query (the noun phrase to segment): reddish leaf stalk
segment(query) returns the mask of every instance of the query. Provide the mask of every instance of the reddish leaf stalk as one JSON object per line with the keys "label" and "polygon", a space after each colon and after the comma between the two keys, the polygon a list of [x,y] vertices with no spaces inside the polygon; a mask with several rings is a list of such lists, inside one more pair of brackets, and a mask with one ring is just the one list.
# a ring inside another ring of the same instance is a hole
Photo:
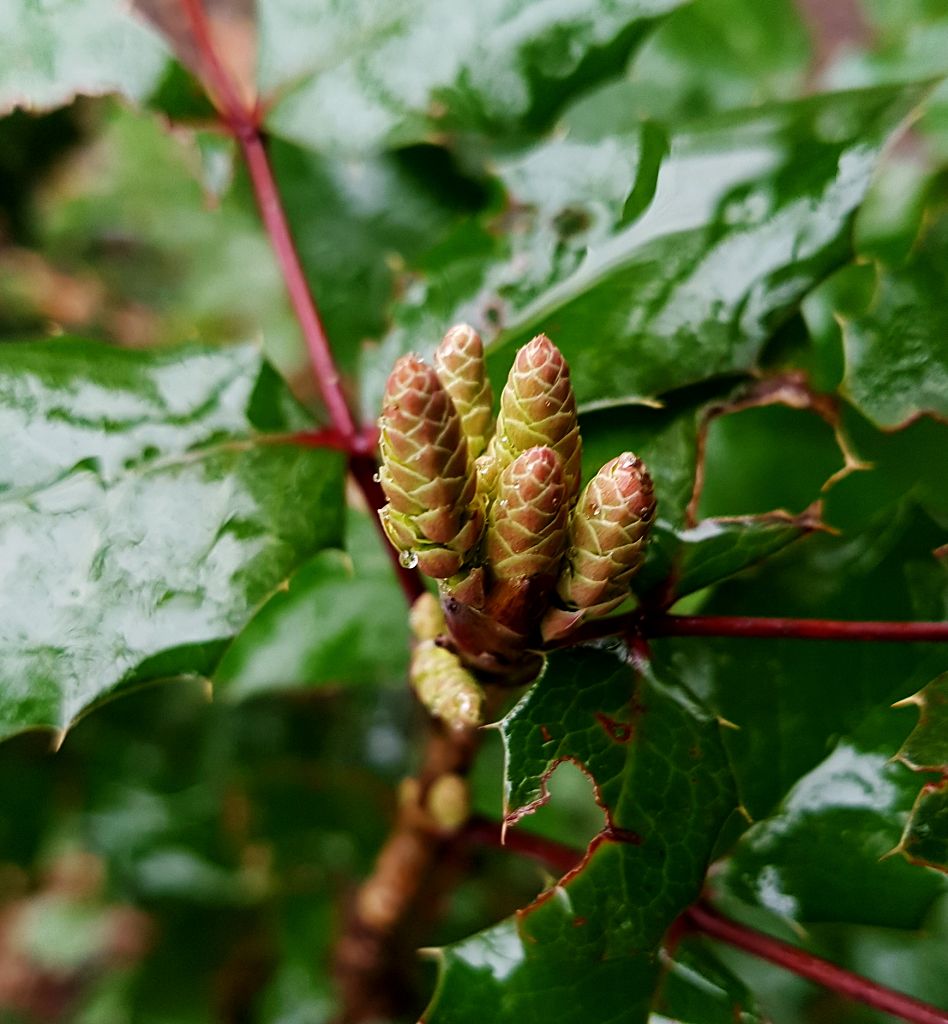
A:
{"label": "reddish leaf stalk", "polygon": [[501,823],[482,816],[473,816],[465,826],[464,837],[468,842],[512,851],[543,865],[561,876],[575,868],[582,858],[582,854],[571,847],[520,829],[503,829]]}
{"label": "reddish leaf stalk", "polygon": [[948,643],[948,622],[926,621],[855,621],[775,617],[643,615],[638,611],[627,614],[589,622],[573,633],[565,644],[554,644],[550,646],[564,646],[615,635],[641,635],[647,637],[717,637],[872,642],[930,643]]}
{"label": "reddish leaf stalk", "polygon": [[684,616],[668,615],[645,621],[645,631],[650,636],[721,636],[778,639],[785,638],[842,641],[901,642],[923,642],[948,643],[948,622],[847,621],[814,619],[725,616]]}
{"label": "reddish leaf stalk", "polygon": [[[373,431],[360,431],[347,403],[329,341],[292,237],[261,133],[258,109],[247,109],[215,51],[202,0],[181,0],[190,22],[204,67],[205,82],[224,122],[241,147],[261,216],[279,264],[289,296],[307,347],[317,384],[331,423],[329,430],[298,434],[301,444],[330,446],[349,455],[349,468],[372,511],[385,504],[385,498],[374,479],[376,468],[372,453],[375,444]],[[383,533],[383,543],[394,563],[398,579],[407,599],[411,602],[423,591],[423,585],[417,572],[403,567]]]}
{"label": "reddish leaf stalk", "polygon": [[843,996],[917,1024],[948,1024],[948,1013],[864,978],[794,946],[724,917],[706,905],[697,904],[684,913],[687,923],[696,930],[784,968]]}
{"label": "reddish leaf stalk", "polygon": [[[686,928],[727,943],[775,964],[841,995],[917,1024],[948,1024],[948,1013],[860,976],[819,957],[727,918],[700,902],[685,911],[680,921]],[[485,818],[473,818],[464,831],[467,841],[508,849],[538,862],[556,873],[564,874],[576,866],[582,855],[570,846],[516,829],[508,829],[503,837],[500,824]]]}
{"label": "reddish leaf stalk", "polygon": [[341,379],[335,364],[324,328],[311,293],[292,238],[263,142],[258,131],[240,132],[237,137],[245,158],[259,209],[279,263],[294,311],[300,324],[314,370],[317,383],[331,422],[354,454],[364,454],[363,441],[348,407],[341,385]]}

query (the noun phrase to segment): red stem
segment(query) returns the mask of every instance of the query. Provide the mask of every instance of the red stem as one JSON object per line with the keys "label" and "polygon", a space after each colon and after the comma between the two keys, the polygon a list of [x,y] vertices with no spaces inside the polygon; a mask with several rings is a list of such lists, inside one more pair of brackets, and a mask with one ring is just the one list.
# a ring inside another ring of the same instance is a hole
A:
{"label": "red stem", "polygon": [[314,370],[317,383],[332,425],[354,454],[366,454],[364,443],[349,409],[342,389],[340,376],[335,364],[327,338],[292,238],[263,142],[258,131],[238,133],[238,140],[244,155],[260,212],[280,266],[294,311],[300,324]]}
{"label": "red stem", "polygon": [[504,831],[500,823],[483,816],[472,816],[465,826],[464,837],[468,842],[512,851],[547,867],[561,876],[574,869],[583,857],[580,852],[564,844],[515,828]]}
{"label": "red stem", "polygon": [[[724,917],[708,906],[698,903],[686,910],[679,921],[686,927],[735,946],[846,997],[918,1024],[948,1024],[948,1013],[878,984],[803,950]],[[570,846],[517,829],[508,829],[502,838],[501,824],[476,816],[467,824],[464,835],[470,841],[508,849],[540,863],[557,873],[566,874],[578,864],[583,855]]]}
{"label": "red stem", "polygon": [[814,619],[725,616],[688,616],[666,615],[645,621],[645,630],[648,636],[721,636],[759,638],[786,638],[843,641],[905,642],[948,642],[948,622],[847,621]]}
{"label": "red stem", "polygon": [[317,384],[332,425],[353,453],[365,454],[366,450],[346,400],[327,336],[305,276],[286,218],[260,132],[257,112],[246,107],[215,51],[202,0],[182,0],[205,68],[206,79],[228,126],[238,141],[244,156],[261,216],[275,252],[295,314],[299,322],[314,370]]}
{"label": "red stem", "polygon": [[[262,219],[278,261],[290,299],[307,347],[318,387],[331,423],[330,429],[297,434],[298,443],[335,448],[349,455],[349,468],[372,511],[385,504],[385,497],[375,479],[374,431],[360,431],[348,406],[328,339],[292,237],[260,130],[258,112],[246,107],[216,53],[201,0],[182,0],[204,65],[204,78],[224,121],[241,147]],[[419,574],[402,566],[378,523],[384,545],[393,561],[400,584],[410,603],[425,590]]]}
{"label": "red stem", "polygon": [[917,1024],[948,1024],[948,1013],[864,978],[812,954],[739,923],[724,917],[706,905],[696,904],[685,912],[686,921],[698,931],[773,963],[848,998]]}
{"label": "red stem", "polygon": [[691,636],[846,641],[929,643],[948,643],[948,622],[924,621],[853,621],[773,617],[646,615],[639,612],[633,612],[626,615],[592,621],[583,625],[565,641],[550,646],[570,646],[590,640],[624,634],[651,637],[687,637]]}

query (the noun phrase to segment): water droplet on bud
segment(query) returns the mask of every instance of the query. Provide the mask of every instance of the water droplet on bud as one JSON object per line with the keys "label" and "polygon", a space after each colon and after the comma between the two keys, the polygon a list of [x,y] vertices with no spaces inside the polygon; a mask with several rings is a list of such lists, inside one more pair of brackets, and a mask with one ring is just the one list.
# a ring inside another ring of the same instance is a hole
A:
{"label": "water droplet on bud", "polygon": [[381,483],[381,473],[377,471],[372,478],[375,483]]}
{"label": "water droplet on bud", "polygon": [[402,567],[408,569],[413,569],[417,567],[418,563],[418,556],[416,552],[410,549],[408,550],[404,550],[399,553],[399,562]]}

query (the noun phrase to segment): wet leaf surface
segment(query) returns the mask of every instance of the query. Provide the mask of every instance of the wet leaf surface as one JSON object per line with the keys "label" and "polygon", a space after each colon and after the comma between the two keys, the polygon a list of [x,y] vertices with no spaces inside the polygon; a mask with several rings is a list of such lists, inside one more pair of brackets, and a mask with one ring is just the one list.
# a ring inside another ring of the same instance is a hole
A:
{"label": "wet leaf surface", "polygon": [[71,101],[78,95],[97,95],[116,92],[136,100],[143,100],[155,86],[168,61],[167,51],[157,36],[131,15],[128,9],[117,0],[77,0],[55,5],[36,4],[28,0],[9,0],[0,12],[0,115],[18,106],[34,110],[48,109]]}
{"label": "wet leaf surface", "polygon": [[547,777],[562,760],[575,760],[592,779],[608,824],[591,843],[584,863],[509,921],[439,951],[441,975],[434,1001],[425,1018],[431,1022],[481,1019],[512,1020],[525,1013],[533,1020],[555,1008],[559,1020],[584,1020],[594,998],[599,1020],[645,1020],[659,971],[658,945],[671,920],[696,896],[718,832],[735,805],[735,791],[717,724],[680,686],[657,679],[646,666],[636,677],[621,650],[613,648],[554,654],[543,677],[500,725],[507,750],[505,804],[509,827],[543,800]]}
{"label": "wet leaf surface", "polygon": [[[254,348],[169,350],[157,353],[115,353],[89,342],[62,342],[4,346],[0,356],[0,391],[4,392],[3,449],[9,452],[0,511],[2,590],[0,734],[41,727],[65,731],[83,711],[121,684],[211,671],[225,643],[296,566],[321,547],[339,542],[342,461],[333,453],[266,441],[267,435],[306,420]],[[99,369],[107,352],[109,370]]]}
{"label": "wet leaf surface", "polygon": [[381,8],[372,3],[300,5],[289,0],[271,1],[260,6],[260,84],[264,93],[274,93],[277,100],[266,122],[273,132],[317,149],[359,152],[427,140],[447,132],[478,131],[499,134],[544,126],[571,94],[623,69],[633,48],[658,19],[681,4],[681,0],[621,0],[589,7],[561,0],[538,7],[522,0],[499,0],[462,10],[447,0],[408,0]]}
{"label": "wet leaf surface", "polygon": [[[376,409],[386,367],[407,348],[432,348],[445,324],[467,318],[493,343],[495,373],[502,378],[514,349],[545,329],[567,356],[581,407],[648,400],[667,391],[713,377],[752,370],[770,332],[794,310],[810,288],[849,257],[851,219],[868,186],[883,141],[923,95],[922,89],[886,89],[831,95],[726,114],[680,129],[669,138],[653,126],[620,136],[584,135],[581,124],[567,140],[546,141],[531,153],[497,162],[497,174],[515,211],[524,211],[504,233],[468,226],[428,256],[364,382],[366,407]],[[627,199],[608,207],[585,204],[564,208],[558,197],[567,181],[574,196],[599,188],[595,176],[615,147],[626,150]],[[558,265],[550,269],[550,228],[563,234]]]}

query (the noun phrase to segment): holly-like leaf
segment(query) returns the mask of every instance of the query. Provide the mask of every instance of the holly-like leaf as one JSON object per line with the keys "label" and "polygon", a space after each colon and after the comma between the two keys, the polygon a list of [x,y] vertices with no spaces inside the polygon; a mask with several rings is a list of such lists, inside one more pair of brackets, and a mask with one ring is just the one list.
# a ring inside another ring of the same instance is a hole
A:
{"label": "holly-like leaf", "polygon": [[55,4],[38,4],[30,0],[7,0],[0,11],[0,115],[20,106],[30,109],[47,109],[70,102],[78,95],[97,95],[116,92],[137,101],[145,98],[155,86],[168,62],[168,54],[158,37],[132,15],[122,0],[68,0]]}
{"label": "holly-like leaf", "polygon": [[909,497],[942,526],[948,526],[948,475],[942,471],[942,456],[948,445],[948,424],[929,417],[922,417],[901,429],[891,432],[880,432],[846,404],[843,408],[842,425],[858,460],[849,473],[834,481],[826,493],[823,504],[824,518],[827,523],[848,533],[858,533],[885,510],[894,511]]}
{"label": "holly-like leaf", "polygon": [[896,755],[897,759],[915,772],[938,772],[942,778],[925,785],[916,799],[898,847],[908,860],[938,868],[948,873],[948,672],[930,682],[915,695],[900,702],[895,706],[917,705],[919,712],[919,721]]}
{"label": "holly-like leaf", "polygon": [[[429,256],[377,358],[386,368],[402,350],[434,345],[445,322],[470,320],[491,343],[493,374],[502,377],[516,348],[542,329],[554,339],[570,363],[577,398],[583,407],[651,400],[664,392],[713,377],[752,370],[770,333],[795,309],[809,289],[849,256],[852,218],[867,189],[878,153],[891,131],[924,95],[920,86],[823,95],[808,100],[729,113],[680,129],[667,141],[660,130],[647,126],[635,134],[602,136],[601,127],[571,123],[567,141],[554,140],[529,153],[495,162],[513,214],[493,226],[467,227]],[[383,377],[374,356],[365,384],[368,407],[377,408]],[[603,166],[619,167],[607,189],[600,187]],[[577,200],[602,193],[606,201]]]}
{"label": "holly-like leaf", "polygon": [[813,527],[807,519],[774,513],[730,519],[705,519],[693,528],[675,529],[661,520],[656,521],[645,566],[634,584],[636,592],[643,596],[652,590],[667,591],[662,597],[683,597],[735,574],[766,559],[807,534]]}
{"label": "holly-like leaf", "polygon": [[[820,764],[841,736],[851,735],[875,706],[889,703],[925,682],[941,665],[938,646],[827,643],[818,641],[721,638],[657,640],[652,644],[655,661],[689,685],[722,717],[737,726],[724,734],[746,808],[754,820],[766,818],[802,776]],[[893,620],[936,619],[944,614],[945,573],[931,552],[944,534],[923,516],[904,508],[875,521],[864,533],[845,538],[821,533],[812,534],[757,567],[718,585],[700,609],[709,614]]]}
{"label": "holly-like leaf", "polygon": [[684,1024],[765,1024],[766,1018],[749,988],[722,963],[703,938],[695,936],[685,936],[673,949],[662,953],[663,974],[653,1011],[662,1017],[649,1019],[654,1024],[668,1020]]}
{"label": "holly-like leaf", "polygon": [[926,785],[919,794],[911,813],[898,848],[911,863],[929,866],[948,873],[948,778]]}
{"label": "holly-like leaf", "polygon": [[908,929],[920,928],[933,901],[946,890],[935,873],[918,871],[899,857],[888,856],[897,843],[917,789],[917,782],[903,766],[890,764],[885,749],[869,749],[857,740],[841,740],[826,759],[797,783],[773,815],[753,826],[743,837],[727,864],[728,891],[792,920],[809,923],[828,921],[871,924]]}
{"label": "holly-like leaf", "polygon": [[510,132],[544,125],[571,95],[624,68],[631,51],[655,22],[683,0],[616,0],[591,6],[560,2],[538,6],[526,0],[501,0],[460,10],[451,0],[404,0],[396,5],[319,3],[304,6],[287,0],[271,0],[259,6],[261,90],[277,94],[266,124],[274,133],[323,151],[360,152],[426,140],[440,133],[462,131]]}
{"label": "holly-like leaf", "polygon": [[594,838],[581,865],[510,920],[440,951],[441,975],[434,1002],[426,1017],[430,1022],[490,1020],[505,1022],[554,1014],[561,1022],[586,1021],[592,1004],[600,1020],[646,1021],[659,970],[659,942],[672,921],[697,895],[719,831],[736,803],[735,789],[716,723],[681,687],[659,680],[645,664],[634,673],[622,647],[565,652],[552,656],[541,680],[500,724],[506,750],[505,804],[508,827],[545,800],[546,779],[562,760],[575,761],[591,777],[607,826]]}
{"label": "holly-like leaf", "polygon": [[878,268],[878,281],[869,306],[861,314],[841,317],[846,367],[842,390],[863,413],[883,428],[897,427],[925,413],[948,418],[948,319],[942,299],[943,282],[948,263],[948,214],[940,215],[905,265]]}
{"label": "holly-like leaf", "polygon": [[255,349],[247,346],[224,350],[197,347],[148,353],[124,352],[84,341],[4,345],[0,354],[0,447],[8,454],[0,492],[0,737],[40,726],[64,731],[84,710],[123,683],[212,670],[222,648],[293,569],[324,546],[338,543],[341,525],[342,460],[335,453],[294,446],[283,433],[306,419]]}
{"label": "holly-like leaf", "polygon": [[899,702],[896,707],[915,705],[919,710],[919,721],[895,757],[915,772],[927,771],[948,773],[948,673],[944,673],[930,682],[916,694]]}

